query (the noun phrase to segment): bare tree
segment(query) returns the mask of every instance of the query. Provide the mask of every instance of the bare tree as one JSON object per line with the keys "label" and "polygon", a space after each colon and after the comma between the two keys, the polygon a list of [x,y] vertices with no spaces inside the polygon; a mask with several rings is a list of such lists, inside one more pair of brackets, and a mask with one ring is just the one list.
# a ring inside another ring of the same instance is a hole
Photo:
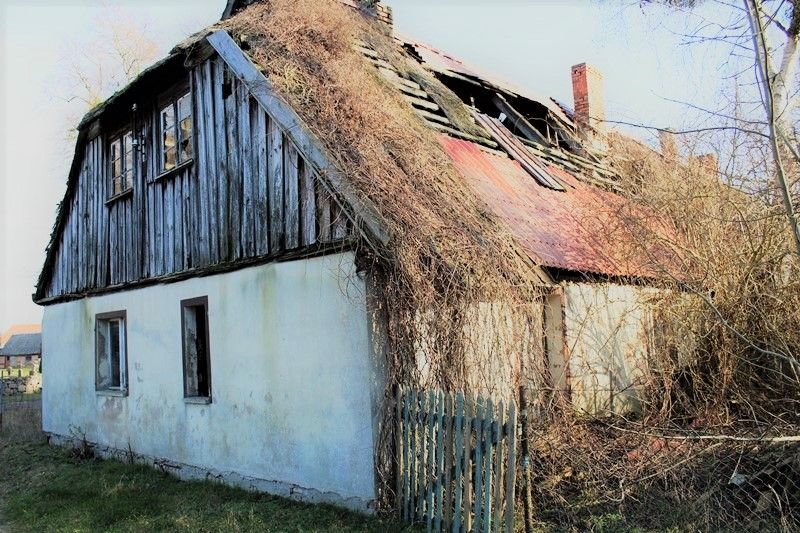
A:
{"label": "bare tree", "polygon": [[[796,160],[800,160],[796,148],[793,144],[791,123],[792,111],[797,105],[800,97],[792,85],[797,83],[797,66],[800,59],[800,3],[795,0],[781,0],[778,10],[788,3],[789,19],[788,27],[782,25],[775,13],[770,14],[761,0],[742,0],[746,10],[754,52],[756,77],[760,87],[761,97],[768,124],[769,140],[773,159],[775,176],[781,195],[798,254],[800,254],[800,224],[793,203],[791,187],[784,162],[784,151],[794,152]],[[785,34],[780,63],[775,65],[774,57],[778,50],[770,45],[768,29],[771,24]]]}
{"label": "bare tree", "polygon": [[[793,179],[791,169],[800,166],[800,151],[798,147],[798,133],[795,126],[800,99],[800,81],[798,77],[798,64],[800,60],[800,2],[793,0],[642,0],[642,3],[659,3],[668,5],[679,11],[697,10],[702,4],[728,13],[727,24],[720,24],[704,19],[686,36],[688,42],[701,43],[712,41],[728,43],[731,47],[730,76],[736,83],[737,98],[730,113],[721,113],[717,110],[707,110],[709,114],[728,121],[727,125],[713,127],[718,131],[737,130],[762,143],[766,164],[761,170],[773,178],[792,237],[795,253],[800,255],[800,220],[797,212],[796,183]],[[755,93],[752,102],[759,104],[744,113],[740,93],[747,94]]]}
{"label": "bare tree", "polygon": [[[96,32],[69,45],[64,58],[65,69],[63,73],[65,80],[62,85],[67,90],[57,96],[75,104],[75,115],[80,116],[134,79],[139,73],[156,59],[158,48],[155,42],[148,34],[148,24],[132,12],[123,8],[106,4],[96,18],[95,22]],[[73,123],[77,117],[71,116]]]}

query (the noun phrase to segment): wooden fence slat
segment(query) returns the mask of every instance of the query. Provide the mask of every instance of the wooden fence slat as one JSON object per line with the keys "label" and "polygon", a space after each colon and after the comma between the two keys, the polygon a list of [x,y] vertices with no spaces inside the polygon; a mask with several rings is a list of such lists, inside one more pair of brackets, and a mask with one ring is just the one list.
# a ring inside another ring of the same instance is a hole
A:
{"label": "wooden fence slat", "polygon": [[395,452],[396,484],[395,491],[396,507],[398,511],[398,515],[402,520],[402,497],[404,461],[403,460],[404,442],[402,438],[404,402],[404,392],[402,386],[398,385],[396,389],[396,397],[395,444]]}
{"label": "wooden fence slat", "polygon": [[425,417],[427,410],[427,394],[421,393],[420,409],[418,423],[418,449],[419,447],[418,459],[416,497],[416,519],[420,521],[424,520],[425,496],[425,479],[427,471],[426,451],[427,451],[427,429]]}
{"label": "wooden fence slat", "polygon": [[409,466],[410,470],[409,479],[409,484],[406,520],[412,524],[416,517],[416,498],[417,452],[417,428],[418,406],[418,394],[415,389],[411,394],[410,403],[410,423],[409,427],[410,439],[410,444],[409,448],[410,452]]}
{"label": "wooden fence slat", "polygon": [[485,415],[483,432],[484,436],[484,463],[483,468],[484,472],[483,477],[483,505],[482,528],[484,533],[488,533],[491,529],[491,515],[492,507],[491,500],[493,453],[493,427],[494,421],[493,402],[489,398]]}
{"label": "wooden fence slat", "polygon": [[411,438],[410,425],[411,417],[410,413],[412,408],[412,391],[406,391],[404,395],[403,430],[402,436],[404,445],[403,454],[404,465],[403,472],[403,500],[402,515],[404,521],[408,521],[410,512],[410,485],[411,459],[409,454]]}
{"label": "wooden fence slat", "polygon": [[513,533],[513,528],[514,490],[516,467],[516,452],[515,448],[516,442],[516,412],[514,403],[510,401],[508,421],[507,425],[508,429],[508,457],[506,473],[506,507],[505,528],[508,533]]}
{"label": "wooden fence slat", "polygon": [[436,452],[436,472],[434,498],[434,507],[433,511],[434,519],[434,530],[440,533],[442,526],[442,513],[444,470],[444,447],[445,425],[444,421],[446,400],[449,396],[439,391],[439,400],[437,412],[437,429]]}
{"label": "wooden fence slat", "polygon": [[454,504],[452,528],[452,533],[459,533],[461,529],[463,492],[463,483],[462,479],[463,469],[464,423],[464,393],[460,390],[456,396],[455,419],[455,451],[454,463],[455,467],[454,478]]}
{"label": "wooden fence slat", "polygon": [[503,469],[503,450],[504,446],[503,429],[505,414],[503,401],[501,401],[498,406],[495,424],[496,424],[496,438],[494,484],[494,502],[492,531],[499,532],[501,524],[503,493],[502,489]]}
{"label": "wooden fence slat", "polygon": [[475,432],[476,438],[474,468],[474,481],[473,485],[474,489],[474,528],[476,531],[480,530],[482,513],[483,457],[483,417],[484,413],[483,402],[483,398],[479,397],[476,400],[475,425]]}
{"label": "wooden fence slat", "polygon": [[427,467],[428,479],[426,485],[425,495],[426,519],[428,532],[432,531],[433,522],[434,494],[434,487],[436,476],[436,431],[438,406],[440,397],[436,392],[430,391],[429,396],[428,419],[428,433],[427,438],[428,454]]}
{"label": "wooden fence slat", "polygon": [[444,458],[442,515],[442,521],[444,529],[449,529],[452,519],[452,482],[453,460],[453,420],[454,416],[453,407],[453,395],[448,392],[445,398],[444,413]]}
{"label": "wooden fence slat", "polygon": [[408,452],[408,413],[410,406],[409,397],[410,391],[403,391],[401,397],[402,407],[401,414],[402,418],[401,423],[400,443],[402,456],[402,468],[400,474],[401,481],[400,494],[401,495],[400,506],[398,510],[399,516],[403,522],[406,520],[406,509],[407,491],[409,467]]}
{"label": "wooden fence slat", "polygon": [[473,432],[475,425],[475,409],[476,405],[474,399],[470,398],[466,405],[467,415],[465,422],[465,430],[464,459],[465,463],[464,468],[464,501],[462,505],[463,513],[463,527],[468,531],[472,531],[472,504],[473,500],[472,487],[472,479],[473,471],[472,467],[473,461],[473,450],[472,446],[473,438]]}
{"label": "wooden fence slat", "polygon": [[408,446],[404,452],[404,456],[406,460],[406,473],[405,486],[403,490],[403,496],[405,500],[405,505],[403,509],[403,519],[407,522],[411,520],[411,495],[413,487],[414,471],[414,409],[414,405],[417,395],[415,391],[411,390],[406,393],[405,429],[403,429]]}

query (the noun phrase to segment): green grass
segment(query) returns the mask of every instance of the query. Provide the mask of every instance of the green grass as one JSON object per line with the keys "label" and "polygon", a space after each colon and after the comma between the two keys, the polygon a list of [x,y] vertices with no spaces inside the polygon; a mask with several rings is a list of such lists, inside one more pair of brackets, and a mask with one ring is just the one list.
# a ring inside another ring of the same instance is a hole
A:
{"label": "green grass", "polygon": [[5,413],[4,427],[0,432],[0,530],[6,527],[13,531],[173,531],[401,531],[401,527],[392,521],[364,516],[329,506],[304,504],[278,497],[241,490],[210,482],[183,482],[144,465],[133,465],[111,460],[83,459],[66,449],[48,446],[38,431],[39,411],[19,410]]}
{"label": "green grass", "polygon": [[1,400],[3,405],[8,405],[14,403],[23,403],[32,401],[41,400],[42,395],[41,391],[33,393],[18,394],[7,396],[3,396]]}

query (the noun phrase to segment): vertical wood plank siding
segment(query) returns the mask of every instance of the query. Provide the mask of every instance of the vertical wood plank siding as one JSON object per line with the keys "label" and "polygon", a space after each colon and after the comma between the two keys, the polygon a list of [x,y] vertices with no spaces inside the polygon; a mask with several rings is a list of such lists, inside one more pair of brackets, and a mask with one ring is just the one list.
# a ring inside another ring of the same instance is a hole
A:
{"label": "vertical wood plank siding", "polygon": [[236,76],[231,76],[220,57],[213,57],[188,72],[193,100],[194,142],[192,162],[166,175],[159,175],[159,111],[156,100],[139,104],[135,126],[145,142],[135,154],[134,186],[132,192],[110,201],[112,190],[108,144],[109,134],[102,131],[85,143],[76,191],[68,201],[69,217],[56,242],[55,260],[49,274],[45,298],[53,298],[242,259],[250,259],[346,238],[352,234],[353,223],[341,216],[344,210],[325,192],[311,166]]}

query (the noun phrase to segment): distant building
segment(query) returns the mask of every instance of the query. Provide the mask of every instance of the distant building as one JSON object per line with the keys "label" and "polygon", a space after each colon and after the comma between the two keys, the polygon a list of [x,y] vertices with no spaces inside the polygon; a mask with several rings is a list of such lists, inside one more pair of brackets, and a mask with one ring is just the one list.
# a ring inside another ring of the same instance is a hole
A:
{"label": "distant building", "polygon": [[30,324],[26,325],[15,325],[10,328],[0,336],[0,368],[19,368],[25,366],[34,366],[38,367],[41,357],[41,327],[36,324]]}

